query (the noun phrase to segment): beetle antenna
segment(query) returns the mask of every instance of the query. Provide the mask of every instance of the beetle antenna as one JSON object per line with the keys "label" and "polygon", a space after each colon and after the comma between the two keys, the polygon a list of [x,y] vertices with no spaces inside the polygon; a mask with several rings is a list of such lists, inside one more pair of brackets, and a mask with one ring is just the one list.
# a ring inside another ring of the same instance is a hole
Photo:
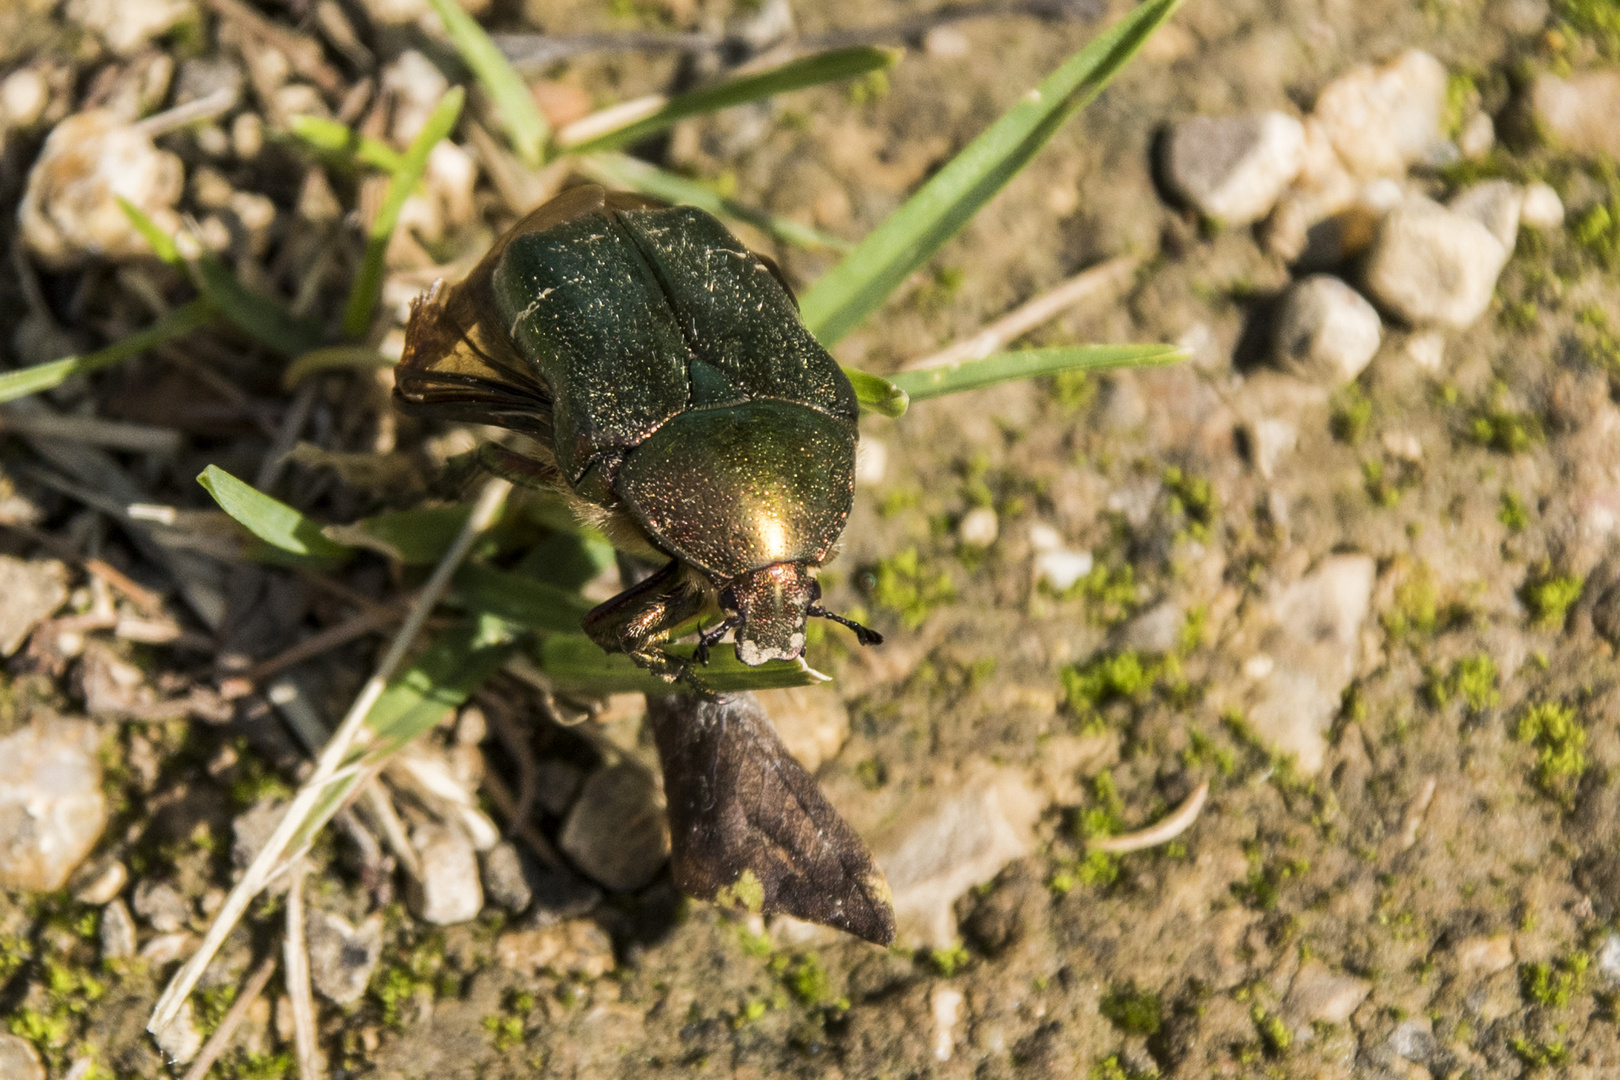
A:
{"label": "beetle antenna", "polygon": [[883,635],[850,619],[829,611],[817,605],[812,605],[806,609],[807,616],[824,618],[842,625],[852,630],[855,634],[859,643],[864,646],[878,645],[883,643]]}
{"label": "beetle antenna", "polygon": [[706,665],[708,661],[710,648],[719,642],[727,632],[740,625],[742,620],[738,617],[732,616],[723,620],[715,626],[700,633],[698,643],[694,655],[694,660],[700,665]]}

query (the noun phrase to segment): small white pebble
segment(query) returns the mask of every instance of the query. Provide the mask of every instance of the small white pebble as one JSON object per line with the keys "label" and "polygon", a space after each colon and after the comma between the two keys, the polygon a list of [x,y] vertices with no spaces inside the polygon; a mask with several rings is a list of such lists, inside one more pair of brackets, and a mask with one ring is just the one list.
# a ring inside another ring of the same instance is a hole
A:
{"label": "small white pebble", "polygon": [[28,128],[39,122],[49,103],[49,86],[43,74],[35,68],[23,68],[8,75],[0,85],[0,127]]}
{"label": "small white pebble", "polygon": [[1244,661],[1242,668],[1242,674],[1247,678],[1256,681],[1267,677],[1274,670],[1275,663],[1272,657],[1263,653],[1258,653]]}
{"label": "small white pebble", "polygon": [[1032,548],[1037,551],[1049,551],[1063,547],[1063,541],[1061,535],[1051,526],[1038,522],[1031,525],[1029,529],[1029,542]]}
{"label": "small white pebble", "polygon": [[264,140],[262,119],[256,113],[244,112],[236,117],[232,124],[230,136],[233,152],[238,159],[247,160],[257,157],[262,149]]}
{"label": "small white pebble", "polygon": [[1094,560],[1090,552],[1060,548],[1039,552],[1034,559],[1034,570],[1037,580],[1043,581],[1057,592],[1064,592],[1092,570]]}
{"label": "small white pebble", "polygon": [[933,1054],[936,1061],[945,1062],[952,1057],[955,1038],[955,1030],[961,1007],[965,999],[962,991],[947,985],[936,985],[930,993],[930,1003],[934,1027],[934,1037]]}
{"label": "small white pebble", "polygon": [[1445,335],[1437,330],[1412,335],[1408,340],[1406,346],[1406,355],[1423,370],[1431,372],[1438,372],[1442,370],[1445,348]]}
{"label": "small white pebble", "polygon": [[958,526],[958,537],[964,545],[979,548],[987,548],[995,542],[999,533],[999,522],[995,509],[988,507],[976,507],[964,516]]}
{"label": "small white pebble", "polygon": [[1548,230],[1560,228],[1564,222],[1565,212],[1561,199],[1553,188],[1539,180],[1526,185],[1519,219],[1523,225],[1539,230]]}
{"label": "small white pebble", "polygon": [[1463,157],[1470,160],[1480,160],[1489,154],[1495,143],[1494,123],[1488,114],[1480,112],[1474,114],[1464,125],[1457,138],[1457,146]]}
{"label": "small white pebble", "polygon": [[958,59],[968,56],[971,51],[971,44],[967,36],[961,30],[948,26],[938,26],[929,30],[924,36],[923,47],[926,54],[935,58]]}
{"label": "small white pebble", "polygon": [[1416,463],[1422,461],[1422,446],[1417,437],[1410,432],[1388,431],[1383,433],[1380,440],[1383,449],[1393,457],[1405,461]]}

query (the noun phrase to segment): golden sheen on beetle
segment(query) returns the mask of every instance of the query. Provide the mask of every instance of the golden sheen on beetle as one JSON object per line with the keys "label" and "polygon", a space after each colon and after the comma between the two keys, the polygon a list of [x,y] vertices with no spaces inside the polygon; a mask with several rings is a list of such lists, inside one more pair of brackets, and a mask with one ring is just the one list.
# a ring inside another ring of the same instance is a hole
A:
{"label": "golden sheen on beetle", "polygon": [[535,210],[504,235],[462,283],[436,286],[413,306],[394,397],[408,413],[505,427],[529,436],[538,445],[530,455],[485,446],[480,459],[489,469],[520,483],[560,489],[621,548],[664,562],[662,569],[587,614],[583,628],[605,651],[625,653],[652,672],[702,685],[685,663],[662,649],[674,627],[710,608],[721,612],[720,621],[699,636],[696,662],[732,631],[738,658],[749,665],[801,656],[808,617],[827,617],[851,628],[863,645],[880,643],[879,634],[821,608],[814,573],[833,553],[852,506],[858,405],[847,376],[800,322],[796,301],[774,263],[744,247],[713,215],[589,185],[569,190]]}

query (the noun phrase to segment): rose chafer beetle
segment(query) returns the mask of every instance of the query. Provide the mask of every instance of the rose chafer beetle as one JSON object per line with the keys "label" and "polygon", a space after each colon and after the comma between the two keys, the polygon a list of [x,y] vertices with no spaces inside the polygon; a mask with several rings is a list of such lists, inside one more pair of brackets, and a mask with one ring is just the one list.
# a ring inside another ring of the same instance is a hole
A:
{"label": "rose chafer beetle", "polygon": [[807,617],[826,617],[851,628],[863,645],[881,643],[881,635],[821,608],[814,572],[831,557],[852,508],[858,405],[848,378],[799,320],[796,301],[773,262],[752,252],[706,212],[586,185],[566,192],[533,211],[503,236],[462,283],[436,286],[413,306],[394,396],[412,414],[503,426],[536,439],[544,457],[529,458],[489,446],[482,460],[495,471],[521,482],[558,487],[622,549],[666,562],[661,570],[586,614],[583,628],[605,651],[625,653],[651,672],[701,685],[684,663],[661,649],[674,627],[714,606],[724,617],[698,637],[697,662],[731,630],[739,660],[750,665],[802,655]]}

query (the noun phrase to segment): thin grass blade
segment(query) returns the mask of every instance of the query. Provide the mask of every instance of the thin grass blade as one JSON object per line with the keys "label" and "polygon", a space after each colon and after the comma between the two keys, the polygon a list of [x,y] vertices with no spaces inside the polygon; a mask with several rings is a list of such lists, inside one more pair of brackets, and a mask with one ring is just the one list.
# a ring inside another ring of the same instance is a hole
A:
{"label": "thin grass blade", "polygon": [[1182,362],[1190,355],[1185,348],[1173,345],[1147,344],[1143,345],[1092,345],[1009,351],[976,360],[938,367],[897,373],[889,381],[913,402],[986,387],[1000,383],[1053,375],[1069,371],[1161,366]]}
{"label": "thin grass blade", "polygon": [[911,273],[923,265],[1044,146],[1054,132],[1091,101],[1184,0],[1147,0],[1069,59],[979,136],[807,292],[800,303],[806,324],[825,344],[831,345],[885,302]]}
{"label": "thin grass blade", "polygon": [[[624,126],[568,144],[568,128],[558,133],[557,145],[567,153],[587,153],[621,148],[671,127],[680,120],[812,86],[848,79],[892,66],[901,55],[900,50],[863,46],[828,51],[803,57],[771,69],[672,98],[659,109]],[[578,123],[587,129],[594,126],[589,116]]]}
{"label": "thin grass blade", "polygon": [[623,154],[605,152],[588,156],[580,162],[580,171],[598,182],[635,191],[673,203],[695,206],[717,216],[747,223],[781,241],[806,249],[849,250],[853,245],[849,242],[811,227],[719,195],[707,186]]}
{"label": "thin grass blade", "polygon": [[359,338],[366,333],[381,291],[386,251],[406,200],[421,180],[432,148],[452,130],[460,115],[465,95],[461,87],[451,89],[439,103],[408,149],[399,167],[393,174],[383,200],[369,231],[366,251],[345,310],[344,333],[351,338]]}
{"label": "thin grass blade", "polygon": [[342,546],[371,550],[406,565],[432,565],[440,559],[462,529],[472,509],[471,505],[453,505],[384,513],[346,525],[327,525],[321,531],[326,538]]}
{"label": "thin grass blade", "polygon": [[206,300],[198,299],[169,311],[144,329],[135,332],[99,350],[79,356],[68,357],[0,374],[0,402],[7,402],[56,387],[76,374],[86,374],[113,366],[157,346],[184,336],[212,322],[216,316]]}
{"label": "thin grass blade", "polygon": [[215,465],[209,465],[197,479],[223,510],[260,540],[291,559],[305,565],[331,566],[346,560],[353,552],[323,535],[321,526],[292,507],[261,492]]}
{"label": "thin grass blade", "polygon": [[341,162],[358,164],[392,173],[397,172],[403,162],[403,155],[382,141],[362,135],[339,121],[311,115],[293,116],[288,122],[288,132],[305,145],[323,157]]}
{"label": "thin grass blade", "polygon": [[295,356],[311,348],[319,339],[319,329],[312,323],[293,319],[274,299],[249,289],[213,254],[205,251],[192,259],[182,253],[179,243],[143,211],[120,195],[117,201],[125,216],[147,241],[158,258],[167,264],[184,270],[213,309],[250,337],[284,356]]}
{"label": "thin grass blade", "polygon": [[551,135],[549,126],[536,105],[529,87],[474,19],[453,0],[428,0],[442,21],[461,58],[474,73],[498,113],[513,148],[519,159],[533,169],[542,165],[545,146]]}
{"label": "thin grass blade", "polygon": [[310,350],[296,357],[283,372],[282,380],[284,389],[293,390],[308,376],[324,371],[339,370],[374,370],[396,366],[395,360],[375,350],[361,346],[330,346]]}
{"label": "thin grass blade", "polygon": [[523,628],[553,633],[578,633],[583,617],[596,605],[581,596],[523,575],[484,565],[469,563],[460,568],[453,580],[450,602],[485,615],[493,616]]}
{"label": "thin grass blade", "polygon": [[[536,645],[536,665],[550,678],[559,691],[589,697],[625,692],[665,694],[684,690],[682,684],[669,684],[638,666],[626,656],[605,653],[586,636],[577,634],[548,634]],[[828,679],[801,661],[774,661],[752,668],[738,661],[729,645],[712,651],[707,665],[697,669],[700,678],[712,690],[720,693],[814,685]],[[689,659],[695,648],[694,644],[665,646],[669,654]]]}
{"label": "thin grass blade", "polygon": [[898,418],[907,411],[909,400],[907,393],[891,380],[848,366],[843,366],[843,371],[850,380],[861,409],[877,413],[890,418]]}

